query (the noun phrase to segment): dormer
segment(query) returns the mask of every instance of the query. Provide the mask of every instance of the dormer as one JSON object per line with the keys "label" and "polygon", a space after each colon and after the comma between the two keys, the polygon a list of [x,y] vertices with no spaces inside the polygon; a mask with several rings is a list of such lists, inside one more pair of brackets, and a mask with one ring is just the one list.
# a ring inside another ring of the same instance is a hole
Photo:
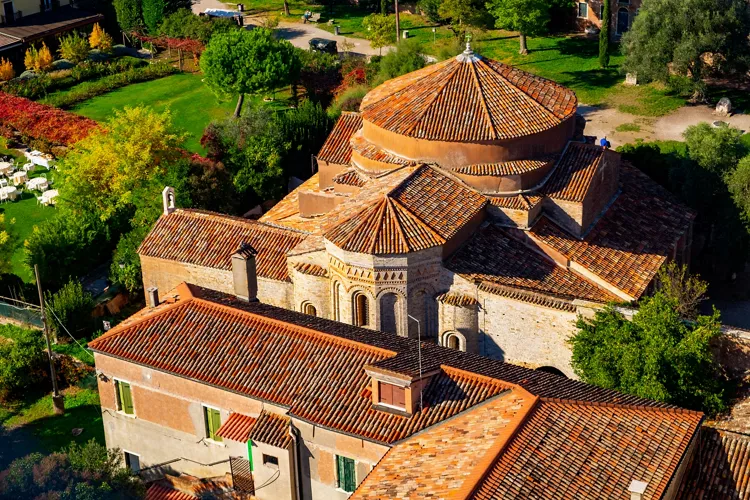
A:
{"label": "dormer", "polygon": [[431,367],[423,366],[420,372],[418,358],[402,354],[364,367],[365,371],[371,380],[372,405],[374,409],[406,416],[410,416],[418,412],[425,403],[423,399],[423,393],[429,385],[433,377],[440,373],[440,367]]}

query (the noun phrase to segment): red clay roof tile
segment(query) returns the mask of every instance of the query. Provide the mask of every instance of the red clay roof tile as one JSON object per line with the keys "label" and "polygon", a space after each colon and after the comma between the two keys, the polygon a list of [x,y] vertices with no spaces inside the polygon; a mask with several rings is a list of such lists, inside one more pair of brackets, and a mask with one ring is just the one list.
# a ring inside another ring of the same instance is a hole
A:
{"label": "red clay roof tile", "polygon": [[344,165],[348,165],[351,157],[352,149],[350,143],[350,138],[362,125],[362,120],[359,113],[347,112],[342,112],[341,116],[318,153],[317,158],[320,160],[335,164]]}
{"label": "red clay roof tile", "polygon": [[178,490],[166,487],[155,483],[150,486],[147,490],[145,500],[195,500],[198,496],[182,492]]}
{"label": "red clay roof tile", "polygon": [[290,428],[290,421],[289,417],[268,412],[264,410],[260,414],[248,437],[254,442],[259,442],[283,449],[287,449],[291,441]]}
{"label": "red clay roof tile", "polygon": [[475,164],[463,166],[453,169],[455,173],[477,176],[505,176],[521,174],[533,171],[550,165],[555,159],[550,159],[528,160],[515,160],[497,163],[491,163]]}
{"label": "red clay roof tile", "polygon": [[224,438],[240,442],[246,443],[251,430],[256,422],[256,418],[234,412],[230,414],[229,418],[223,423],[216,433],[220,436]]}
{"label": "red clay roof tile", "polygon": [[541,190],[541,194],[554,199],[576,202],[583,201],[593,178],[603,159],[605,152],[604,148],[598,146],[570,141],[551,176],[545,183]]}

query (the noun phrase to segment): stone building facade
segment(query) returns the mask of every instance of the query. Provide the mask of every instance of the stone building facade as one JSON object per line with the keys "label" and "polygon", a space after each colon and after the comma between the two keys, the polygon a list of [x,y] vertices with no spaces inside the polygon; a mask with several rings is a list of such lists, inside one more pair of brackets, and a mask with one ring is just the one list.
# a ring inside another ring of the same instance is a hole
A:
{"label": "stone building facade", "polygon": [[232,294],[232,255],[245,244],[257,251],[257,297],[261,302],[383,332],[412,337],[532,367],[544,367],[572,376],[568,343],[576,318],[610,302],[631,302],[646,294],[659,268],[669,260],[689,262],[693,214],[633,166],[624,163],[617,153],[586,142],[576,119],[577,99],[572,91],[546,80],[467,51],[459,56],[385,83],[365,96],[359,113],[344,112],[318,155],[319,171],[256,221],[191,210],[176,209],[165,200],[165,211],[140,248],[144,285],[166,291],[184,281]]}

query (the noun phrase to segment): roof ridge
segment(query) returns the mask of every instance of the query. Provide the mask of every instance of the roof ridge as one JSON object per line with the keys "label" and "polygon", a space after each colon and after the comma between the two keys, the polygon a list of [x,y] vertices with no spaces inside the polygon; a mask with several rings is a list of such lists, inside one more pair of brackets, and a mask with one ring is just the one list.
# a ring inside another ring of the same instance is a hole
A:
{"label": "roof ridge", "polygon": [[477,72],[477,70],[474,64],[468,64],[471,68],[471,72],[474,78],[475,87],[476,87],[479,94],[480,101],[484,112],[484,116],[488,123],[491,130],[492,139],[496,140],[500,138],[499,137],[491,116],[483,91]]}
{"label": "roof ridge", "polygon": [[162,214],[159,218],[168,217],[176,214],[190,217],[215,218],[219,219],[223,222],[229,223],[235,225],[241,225],[256,226],[264,230],[268,230],[276,232],[290,232],[304,234],[308,233],[290,228],[273,225],[263,221],[236,216],[207,210],[187,208],[179,208],[169,214]]}
{"label": "roof ridge", "polygon": [[[344,238],[342,242],[342,245],[351,241],[357,234],[356,230],[368,222],[371,217],[370,213],[380,210],[380,207],[383,202],[382,198],[376,197],[372,203],[364,205],[361,210],[356,211],[339,221],[336,224],[331,230],[337,230],[344,224],[356,217],[365,214],[368,216],[362,218]],[[324,237],[329,232],[328,230],[324,232]]]}
{"label": "roof ridge", "polygon": [[[403,229],[395,205],[395,200],[391,199],[388,195],[385,195],[384,198],[387,211],[389,215],[394,221],[396,228],[403,243],[407,247],[407,252],[411,252],[411,247]],[[374,242],[370,252],[374,252],[375,245]],[[379,230],[382,230],[382,225],[381,223]]]}
{"label": "roof ridge", "polygon": [[665,407],[640,405],[625,403],[618,403],[594,401],[590,401],[562,398],[544,397],[540,397],[541,402],[546,403],[551,403],[575,406],[593,406],[606,408],[623,409],[627,409],[643,411],[655,411],[667,413],[704,415],[702,411],[693,410],[677,407]]}
{"label": "roof ridge", "polygon": [[[537,107],[542,109],[557,121],[562,123],[563,119],[558,117],[557,115],[536,99],[518,86],[514,84],[506,77],[502,75],[490,65],[484,62],[484,59],[477,61],[485,66],[489,70],[506,84],[511,90],[513,92],[522,96],[525,100],[533,102]],[[557,86],[560,86],[556,83],[549,80],[549,82],[553,83]],[[515,67],[509,66],[511,70],[515,70]]]}
{"label": "roof ridge", "polygon": [[[416,117],[410,127],[403,131],[404,136],[410,137],[413,130],[436,102],[437,100],[442,94],[447,86],[454,78],[460,69],[458,65],[439,87],[437,91],[433,95],[431,101],[426,104],[421,112]],[[449,63],[444,67],[450,67]],[[435,71],[429,74],[434,75]],[[455,63],[459,65],[463,63]]]}
{"label": "roof ridge", "polygon": [[415,214],[409,210],[399,202],[395,199],[387,196],[390,201],[403,213],[410,218],[435,237],[440,240],[444,241],[446,240],[443,236],[438,233],[428,224]]}

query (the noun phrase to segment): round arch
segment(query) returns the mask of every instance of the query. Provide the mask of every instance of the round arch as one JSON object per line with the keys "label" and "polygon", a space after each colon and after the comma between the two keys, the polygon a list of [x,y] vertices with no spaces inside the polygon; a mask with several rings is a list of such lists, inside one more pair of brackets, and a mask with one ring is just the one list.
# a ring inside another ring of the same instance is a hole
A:
{"label": "round arch", "polygon": [[317,317],[318,316],[317,309],[310,301],[306,301],[301,304],[300,310],[302,313]]}
{"label": "round arch", "polygon": [[552,366],[542,366],[535,369],[539,371],[568,378],[561,370]]}
{"label": "round arch", "polygon": [[460,333],[456,331],[448,331],[443,333],[441,341],[442,346],[466,352],[466,340],[464,336]]}

